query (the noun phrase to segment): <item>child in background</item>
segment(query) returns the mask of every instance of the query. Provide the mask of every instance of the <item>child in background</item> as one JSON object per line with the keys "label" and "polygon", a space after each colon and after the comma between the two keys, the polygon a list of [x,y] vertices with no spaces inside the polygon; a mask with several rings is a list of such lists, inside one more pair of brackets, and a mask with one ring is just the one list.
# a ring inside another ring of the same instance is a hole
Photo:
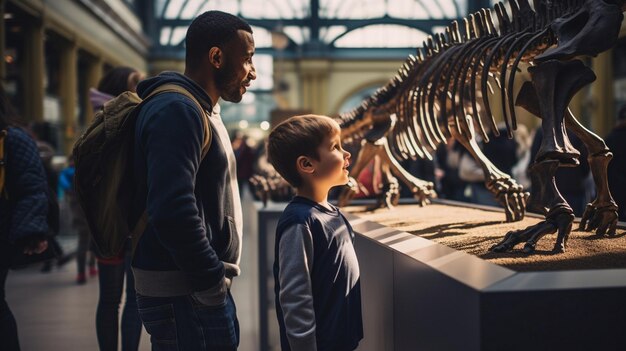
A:
{"label": "child in background", "polygon": [[76,253],[77,263],[77,274],[76,283],[81,285],[87,283],[86,267],[88,264],[90,277],[95,277],[98,272],[96,265],[95,255],[90,250],[90,237],[88,224],[85,218],[85,214],[79,204],[77,196],[74,190],[74,179],[75,169],[73,157],[71,155],[68,159],[68,166],[62,170],[59,175],[58,186],[67,198],[72,215],[72,223],[78,235],[78,245]]}
{"label": "child in background", "polygon": [[353,244],[354,235],[350,225],[338,208],[328,202],[327,198],[330,188],[348,183],[349,153],[341,147],[340,126],[330,117],[311,115],[293,117],[275,127],[269,137],[267,147],[269,161],[288,182],[297,189],[297,193],[284,211],[278,223],[276,235],[274,272],[277,316],[279,321],[282,351],[325,350],[342,351],[355,349],[363,336],[362,323],[359,267]]}

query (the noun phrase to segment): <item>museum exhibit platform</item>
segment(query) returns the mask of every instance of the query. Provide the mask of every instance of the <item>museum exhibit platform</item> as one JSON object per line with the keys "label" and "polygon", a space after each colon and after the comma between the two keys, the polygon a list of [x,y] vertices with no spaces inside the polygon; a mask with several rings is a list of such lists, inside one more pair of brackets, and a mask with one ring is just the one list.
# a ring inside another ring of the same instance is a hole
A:
{"label": "museum exhibit platform", "polygon": [[[501,240],[507,231],[521,229],[539,222],[542,218],[528,214],[522,222],[506,223],[501,209],[439,200],[425,208],[414,204],[403,204],[390,210],[367,211],[365,204],[343,208],[356,234],[355,245],[360,264],[365,337],[359,346],[360,350],[626,350],[626,232],[624,223],[620,223],[616,237],[597,238],[594,234],[573,230],[565,253],[555,255],[551,251],[557,235],[547,235],[538,243],[535,255],[524,255],[521,250],[499,254],[489,252],[488,248]],[[274,255],[274,234],[276,223],[285,204],[273,204],[259,210],[259,276],[260,294],[260,313],[261,350],[275,350],[278,342],[271,269]]]}

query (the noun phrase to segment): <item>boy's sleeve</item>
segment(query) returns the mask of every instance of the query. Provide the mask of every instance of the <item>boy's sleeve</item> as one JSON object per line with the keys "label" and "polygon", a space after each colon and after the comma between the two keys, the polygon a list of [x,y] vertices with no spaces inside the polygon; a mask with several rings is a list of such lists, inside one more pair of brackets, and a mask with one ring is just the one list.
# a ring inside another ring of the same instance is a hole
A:
{"label": "boy's sleeve", "polygon": [[313,265],[313,244],[312,235],[309,228],[303,224],[296,224],[286,229],[282,234],[279,244],[279,253],[278,258],[280,267],[278,277],[280,285],[279,299],[283,314],[288,341],[292,350],[307,351],[317,351],[316,340],[316,326],[310,273]]}

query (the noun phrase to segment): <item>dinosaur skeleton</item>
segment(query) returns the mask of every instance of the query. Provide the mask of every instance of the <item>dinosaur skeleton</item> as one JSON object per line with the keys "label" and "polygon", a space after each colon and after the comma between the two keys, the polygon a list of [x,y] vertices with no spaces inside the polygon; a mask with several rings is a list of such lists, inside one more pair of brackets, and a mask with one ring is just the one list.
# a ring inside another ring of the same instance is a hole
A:
{"label": "dinosaur skeleton", "polygon": [[[432,183],[417,179],[400,166],[397,159],[432,158],[431,154],[439,144],[453,138],[462,144],[483,168],[486,187],[504,207],[507,221],[522,220],[526,209],[543,214],[546,220],[526,229],[507,233],[502,241],[490,249],[497,252],[510,251],[517,243],[526,242],[523,252],[532,253],[539,239],[547,234],[558,232],[554,252],[563,252],[573,223],[573,211],[558,191],[553,177],[558,167],[578,166],[580,153],[570,144],[566,128],[582,140],[589,152],[589,161],[597,190],[597,197],[586,209],[581,221],[581,230],[596,231],[597,235],[614,235],[617,221],[617,206],[610,194],[607,182],[607,167],[612,155],[602,139],[581,125],[567,107],[571,99],[581,88],[595,80],[593,72],[575,57],[583,55],[594,56],[613,47],[617,39],[626,6],[625,0],[535,0],[532,7],[527,0],[510,0],[510,13],[501,2],[495,5],[498,27],[494,24],[491,10],[484,9],[450,25],[444,33],[429,38],[415,56],[410,56],[392,80],[354,110],[339,117],[343,140],[362,144],[351,173],[357,176],[373,157],[380,156],[389,186],[379,204],[393,205],[397,200],[397,177],[408,186],[420,203],[425,204],[435,195]],[[519,106],[542,119],[543,138],[540,150],[529,171],[535,185],[530,196],[510,177],[496,168],[482,153],[476,142],[476,132],[487,142],[489,128],[498,136],[494,112],[487,97],[499,88],[502,105],[501,117],[505,122],[509,139],[517,126],[514,106]],[[524,70],[531,79],[524,82],[516,95],[514,90],[517,73]],[[346,204],[357,191],[358,181],[340,196],[340,204]]]}

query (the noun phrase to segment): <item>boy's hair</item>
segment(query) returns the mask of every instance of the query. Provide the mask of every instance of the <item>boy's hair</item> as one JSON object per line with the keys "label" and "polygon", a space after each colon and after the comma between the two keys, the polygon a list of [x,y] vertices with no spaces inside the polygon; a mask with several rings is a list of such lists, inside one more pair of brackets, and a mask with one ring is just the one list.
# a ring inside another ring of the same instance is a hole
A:
{"label": "boy's hair", "polygon": [[203,56],[213,47],[219,47],[223,49],[222,46],[232,40],[236,35],[238,30],[243,30],[252,34],[252,30],[249,24],[239,17],[223,12],[214,10],[205,12],[194,19],[188,29],[185,40],[186,48],[186,64],[192,66],[201,62]]}
{"label": "boy's hair", "polygon": [[297,171],[296,160],[301,156],[306,156],[319,160],[319,155],[317,150],[327,136],[328,136],[337,128],[335,122],[329,117],[317,115],[303,115],[292,117],[281,123],[272,130],[269,136],[267,144],[267,149],[268,161],[273,165],[276,170],[288,183],[297,188],[302,185],[302,179]]}

